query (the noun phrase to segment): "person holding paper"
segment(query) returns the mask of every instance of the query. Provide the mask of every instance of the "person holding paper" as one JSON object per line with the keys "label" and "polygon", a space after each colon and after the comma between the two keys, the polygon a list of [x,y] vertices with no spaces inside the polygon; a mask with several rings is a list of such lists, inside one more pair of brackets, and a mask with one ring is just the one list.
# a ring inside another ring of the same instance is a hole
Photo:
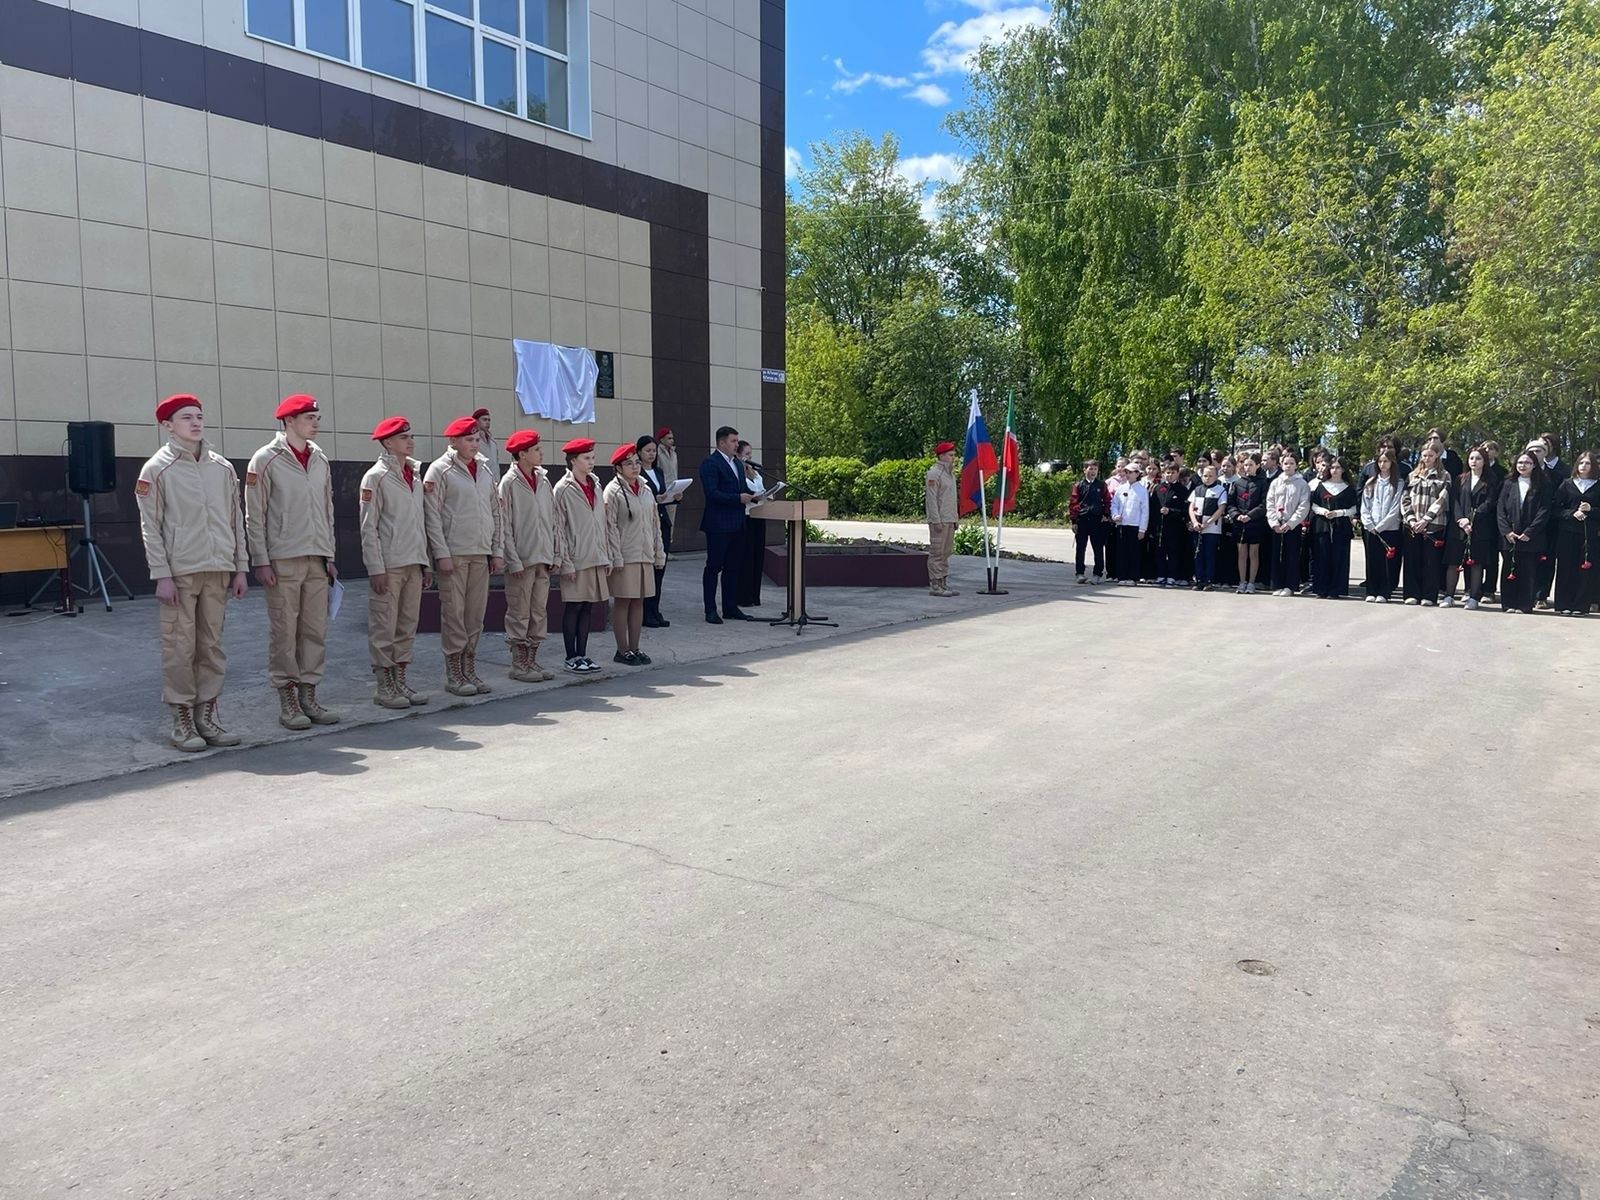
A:
{"label": "person holding paper", "polygon": [[654,570],[655,594],[645,600],[643,626],[647,628],[667,628],[671,623],[660,613],[660,598],[666,558],[670,557],[670,547],[672,524],[671,512],[676,506],[676,500],[667,498],[675,479],[663,470],[659,454],[659,444],[656,439],[647,434],[636,439],[635,445],[641,466],[641,479],[654,497],[664,555],[663,564]]}
{"label": "person holding paper", "polygon": [[[705,618],[708,623],[720,624],[727,620],[757,620],[737,607],[736,598],[743,550],[746,510],[757,498],[735,456],[739,437],[736,428],[724,426],[716,430],[716,449],[702,461],[699,471],[700,482],[705,494],[705,505],[699,529],[706,535],[707,550],[702,579]],[[719,576],[721,583],[722,612],[718,614],[717,597]]]}
{"label": "person holding paper", "polygon": [[616,475],[604,490],[606,541],[611,566],[607,584],[613,603],[613,630],[616,646],[614,661],[631,666],[647,665],[652,661],[639,647],[646,601],[654,594],[654,572],[666,564],[653,493],[641,483],[638,453],[634,444],[625,442],[614,451],[610,459]]}
{"label": "person holding paper", "polygon": [[[761,581],[764,562],[766,522],[762,518],[749,516],[747,511],[745,530],[745,543],[739,578],[738,601],[740,606],[758,607],[761,603]],[[744,471],[744,481],[760,498],[765,489],[763,478],[753,459],[753,451],[749,442],[740,440],[737,445],[737,456]]]}
{"label": "person holding paper", "polygon": [[321,706],[315,692],[324,675],[331,585],[336,578],[331,467],[326,456],[313,440],[320,428],[320,410],[314,397],[302,394],[286,397],[274,412],[281,431],[249,460],[244,486],[247,541],[257,580],[265,588],[269,625],[268,680],[280,698],[280,724],[293,731],[339,721],[339,715]]}

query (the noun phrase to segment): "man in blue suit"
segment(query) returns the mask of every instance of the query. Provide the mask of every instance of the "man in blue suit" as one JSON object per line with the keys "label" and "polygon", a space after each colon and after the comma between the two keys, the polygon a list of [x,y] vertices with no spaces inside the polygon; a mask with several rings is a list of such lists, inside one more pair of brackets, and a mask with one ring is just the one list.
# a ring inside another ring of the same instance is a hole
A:
{"label": "man in blue suit", "polygon": [[[737,608],[736,599],[746,519],[746,509],[756,498],[734,456],[738,440],[738,430],[725,426],[716,430],[716,448],[700,465],[699,478],[704,498],[704,510],[700,527],[706,538],[707,550],[702,582],[706,622],[716,625],[726,620],[759,620]],[[721,574],[722,604],[720,616],[717,607],[718,574]]]}

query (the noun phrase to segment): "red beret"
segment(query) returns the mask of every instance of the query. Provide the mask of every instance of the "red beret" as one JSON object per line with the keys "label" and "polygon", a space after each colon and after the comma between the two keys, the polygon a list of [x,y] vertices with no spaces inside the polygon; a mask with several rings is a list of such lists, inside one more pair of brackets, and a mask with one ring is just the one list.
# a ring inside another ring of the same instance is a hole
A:
{"label": "red beret", "polygon": [[664,426],[658,430],[656,437],[659,439],[672,434],[671,428]]}
{"label": "red beret", "polygon": [[628,458],[637,456],[637,447],[631,443],[620,444],[613,452],[610,459],[612,467],[618,466]]}
{"label": "red beret", "polygon": [[948,441],[944,441],[937,444],[935,451],[936,455],[941,455],[947,452],[955,450],[955,443]]}
{"label": "red beret", "polygon": [[471,417],[475,420],[482,417],[491,415],[489,409],[485,407],[481,407],[474,410]]}
{"label": "red beret", "polygon": [[460,417],[448,424],[443,431],[443,436],[447,438],[462,437],[477,431],[475,419],[471,417]]}
{"label": "red beret", "polygon": [[296,394],[285,398],[275,410],[275,419],[284,420],[306,413],[319,412],[317,401],[311,396],[304,394]]}
{"label": "red beret", "polygon": [[505,446],[506,453],[515,454],[539,444],[540,436],[537,431],[524,429],[514,432],[506,439]]}
{"label": "red beret", "polygon": [[160,402],[156,409],[156,419],[158,423],[169,419],[182,409],[188,407],[202,408],[200,400],[193,395],[185,394],[175,394]]}
{"label": "red beret", "polygon": [[592,452],[596,444],[593,439],[580,438],[571,440],[562,447],[564,455],[574,455]]}
{"label": "red beret", "polygon": [[411,427],[407,418],[392,416],[384,419],[373,429],[372,440],[382,441],[394,436],[409,432]]}

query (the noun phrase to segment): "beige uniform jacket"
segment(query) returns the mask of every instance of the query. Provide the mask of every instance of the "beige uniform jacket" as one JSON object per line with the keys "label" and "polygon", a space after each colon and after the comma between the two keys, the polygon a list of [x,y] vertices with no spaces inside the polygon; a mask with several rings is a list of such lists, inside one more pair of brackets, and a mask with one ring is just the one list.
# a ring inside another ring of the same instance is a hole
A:
{"label": "beige uniform jacket", "polygon": [[157,580],[203,572],[245,572],[248,568],[244,519],[237,474],[231,464],[202,440],[197,460],[173,439],[143,465],[135,489],[144,549],[151,579]]}
{"label": "beige uniform jacket", "polygon": [[678,477],[678,453],[674,450],[669,450],[657,443],[657,465],[661,471],[666,485],[669,489]]}
{"label": "beige uniform jacket", "polygon": [[607,544],[611,569],[619,569],[627,563],[648,563],[657,569],[665,566],[666,558],[661,539],[660,522],[656,512],[655,494],[640,480],[638,496],[618,476],[607,485],[604,492]]}
{"label": "beige uniform jacket", "polygon": [[957,488],[954,473],[936,464],[926,475],[925,506],[926,519],[929,524],[952,524],[958,522]]}
{"label": "beige uniform jacket", "polygon": [[531,486],[520,468],[513,464],[501,478],[498,487],[502,511],[505,570],[509,573],[521,572],[525,567],[540,565],[553,568],[557,561],[555,542],[555,504],[552,485],[544,468],[536,468],[537,487]]}
{"label": "beige uniform jacket", "polygon": [[604,496],[597,489],[596,502],[592,509],[584,492],[569,472],[559,480],[553,490],[556,519],[555,542],[559,572],[564,575],[591,567],[611,569],[612,561],[607,544]]}
{"label": "beige uniform jacket", "polygon": [[309,443],[311,454],[306,466],[302,468],[282,431],[250,459],[245,480],[246,531],[251,563],[259,568],[275,561],[315,555],[331,560],[335,554],[331,469],[325,453],[314,443]]}
{"label": "beige uniform jacket", "polygon": [[478,454],[476,479],[452,447],[428,467],[424,482],[426,530],[429,549],[435,560],[448,557],[480,555],[502,557],[503,530],[494,469],[484,455]]}
{"label": "beige uniform jacket", "polygon": [[[410,565],[430,566],[424,514],[424,478],[420,462],[384,454],[363,477],[360,486],[360,527],[363,563],[369,575],[384,574],[393,569]],[[403,471],[408,461],[412,468],[413,482],[408,485]]]}

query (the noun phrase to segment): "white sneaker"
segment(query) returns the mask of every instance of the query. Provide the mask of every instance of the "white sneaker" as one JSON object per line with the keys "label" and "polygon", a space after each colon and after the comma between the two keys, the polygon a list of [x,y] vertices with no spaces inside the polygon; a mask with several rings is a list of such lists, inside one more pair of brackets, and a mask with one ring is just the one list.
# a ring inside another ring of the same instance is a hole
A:
{"label": "white sneaker", "polygon": [[1374,595],[1367,595],[1363,601],[1367,603],[1374,603],[1378,598]]}
{"label": "white sneaker", "polygon": [[1376,603],[1385,604],[1389,603],[1389,597],[1379,595],[1375,599]]}
{"label": "white sneaker", "polygon": [[1470,597],[1466,599],[1464,606],[1467,610],[1477,610],[1480,606],[1479,600]]}
{"label": "white sneaker", "polygon": [[1408,606],[1416,606],[1420,602],[1414,597],[1404,600],[1404,604]]}
{"label": "white sneaker", "polygon": [[1454,607],[1454,601],[1452,597],[1446,596],[1439,603],[1439,607],[1444,608],[1450,608]]}
{"label": "white sneaker", "polygon": [[1075,583],[1081,586],[1087,584],[1087,579],[1085,575],[1079,572],[1075,577]]}
{"label": "white sneaker", "polygon": [[1422,606],[1429,607],[1436,607],[1436,602],[1432,600],[1422,600]]}

